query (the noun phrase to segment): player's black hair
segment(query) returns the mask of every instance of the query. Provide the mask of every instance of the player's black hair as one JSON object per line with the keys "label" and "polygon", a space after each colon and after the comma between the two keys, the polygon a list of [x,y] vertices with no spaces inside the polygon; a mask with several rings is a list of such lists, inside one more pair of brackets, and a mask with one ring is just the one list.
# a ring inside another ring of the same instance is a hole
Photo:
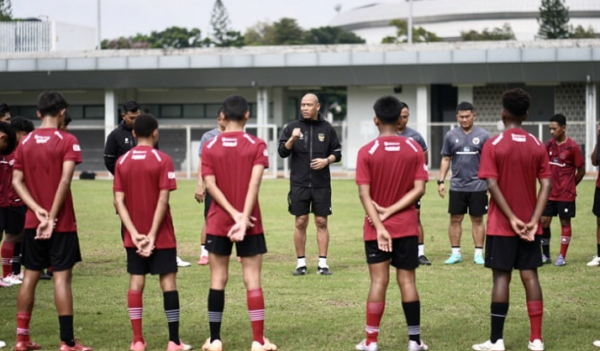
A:
{"label": "player's black hair", "polygon": [[10,112],[10,110],[9,106],[5,103],[0,102],[0,116],[3,116]]}
{"label": "player's black hair", "polygon": [[505,91],[502,95],[502,104],[504,109],[508,112],[514,117],[523,117],[527,115],[531,102],[531,97],[527,92],[522,89],[518,88],[513,88]]}
{"label": "player's black hair", "polygon": [[218,119],[221,114],[222,112],[223,114],[223,106],[220,106],[218,110],[216,115],[217,117]]}
{"label": "player's black hair", "polygon": [[38,98],[37,105],[37,109],[42,117],[47,116],[56,117],[60,112],[60,111],[65,109],[69,106],[66,99],[60,92],[52,91],[45,91],[40,94]]}
{"label": "player's black hair", "polygon": [[139,111],[140,109],[139,105],[134,101],[127,101],[129,102],[125,102],[122,106],[122,113],[125,114],[128,112],[130,112],[134,113]]}
{"label": "player's black hair", "polygon": [[158,120],[153,115],[149,114],[142,114],[136,118],[134,124],[133,129],[137,137],[147,138],[151,136],[154,131],[158,129]]}
{"label": "player's black hair", "polygon": [[557,115],[552,116],[549,121],[558,123],[558,125],[562,127],[566,125],[567,123],[566,118],[564,115],[560,114],[555,114]]}
{"label": "player's black hair", "polygon": [[375,103],[373,107],[376,116],[379,121],[384,124],[397,124],[403,107],[402,103],[396,97],[392,96],[386,96],[378,99]]}
{"label": "player's black hair", "polygon": [[401,104],[401,110],[405,108],[409,110],[410,110],[409,106],[404,102],[400,102]]}
{"label": "player's black hair", "polygon": [[234,121],[242,121],[244,117],[249,110],[249,105],[245,98],[239,95],[231,95],[226,98],[223,102],[222,106],[224,114],[227,120]]}
{"label": "player's black hair", "polygon": [[15,132],[23,132],[28,133],[32,132],[35,128],[32,122],[32,121],[25,117],[19,116],[17,116],[12,118],[10,123],[13,128]]}
{"label": "player's black hair", "polygon": [[475,109],[473,105],[469,102],[465,102],[463,101],[457,105],[457,111],[470,111],[475,112]]}
{"label": "player's black hair", "polygon": [[4,150],[0,150],[0,154],[4,155],[8,155],[12,153],[16,147],[17,143],[17,139],[15,131],[11,124],[7,123],[0,123],[0,133],[3,133],[7,135],[7,145],[5,149]]}
{"label": "player's black hair", "polygon": [[72,118],[70,116],[66,111],[65,114],[63,122],[66,128],[72,121]]}

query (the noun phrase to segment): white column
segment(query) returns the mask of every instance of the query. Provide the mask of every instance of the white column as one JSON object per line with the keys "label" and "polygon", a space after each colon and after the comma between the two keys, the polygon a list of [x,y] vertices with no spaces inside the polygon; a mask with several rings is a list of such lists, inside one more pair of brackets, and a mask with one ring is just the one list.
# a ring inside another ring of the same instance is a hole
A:
{"label": "white column", "polygon": [[430,119],[429,86],[417,86],[416,95],[416,105],[411,114],[411,118],[416,117],[417,126],[417,130],[421,133],[428,145],[430,145],[429,134],[429,128],[428,123]]}
{"label": "white column", "polygon": [[468,102],[473,103],[473,86],[469,85],[467,86],[458,86],[458,103],[463,102]]}
{"label": "white column", "polygon": [[586,162],[586,171],[591,172],[595,170],[595,168],[591,163],[590,155],[594,147],[596,142],[597,128],[597,88],[596,84],[592,83],[588,83],[586,86],[586,154],[588,155],[584,155]]}
{"label": "white column", "polygon": [[105,117],[104,121],[105,129],[105,141],[109,134],[114,128],[117,123],[117,115],[116,117],[117,105],[116,98],[114,90],[105,90],[105,97],[104,101],[105,107]]}
{"label": "white column", "polygon": [[273,113],[273,117],[272,123],[273,123],[279,126],[283,126],[284,122],[284,118],[286,110],[284,108],[286,104],[284,100],[285,96],[283,88],[272,88]]}
{"label": "white column", "polygon": [[269,105],[268,98],[268,92],[267,88],[258,88],[257,93],[257,123],[259,127],[257,131],[257,136],[265,141],[268,140],[268,131],[266,128],[262,128],[259,126],[265,126],[268,122],[268,116],[269,112],[268,109]]}

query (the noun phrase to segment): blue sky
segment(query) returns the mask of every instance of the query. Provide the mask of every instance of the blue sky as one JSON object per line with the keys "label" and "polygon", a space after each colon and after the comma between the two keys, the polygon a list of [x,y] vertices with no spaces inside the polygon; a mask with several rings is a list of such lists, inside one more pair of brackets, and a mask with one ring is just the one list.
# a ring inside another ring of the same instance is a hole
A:
{"label": "blue sky", "polygon": [[[153,30],[161,30],[169,26],[198,27],[202,30],[204,36],[209,28],[209,22],[214,0],[100,0],[102,8],[102,39],[133,35],[139,32],[147,33]],[[275,21],[283,17],[295,17],[304,29],[327,25],[335,15],[335,6],[341,3],[343,11],[375,2],[387,2],[391,0],[262,0],[258,1],[244,0],[223,0],[228,10],[234,29],[242,31],[260,21]],[[22,18],[44,16],[54,20],[96,27],[97,18],[97,0],[12,0],[13,16]]]}

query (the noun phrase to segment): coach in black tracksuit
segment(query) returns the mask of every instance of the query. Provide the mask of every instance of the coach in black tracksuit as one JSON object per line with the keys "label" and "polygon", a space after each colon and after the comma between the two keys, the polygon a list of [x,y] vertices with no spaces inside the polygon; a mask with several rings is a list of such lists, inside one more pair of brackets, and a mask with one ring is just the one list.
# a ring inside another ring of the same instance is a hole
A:
{"label": "coach in black tracksuit", "polygon": [[107,170],[114,175],[116,161],[121,156],[127,152],[137,144],[132,134],[133,125],[136,117],[140,115],[140,109],[137,103],[133,101],[128,101],[122,107],[122,120],[117,127],[108,135],[105,146],[104,153],[104,160]]}
{"label": "coach in black tracksuit", "polygon": [[336,133],[332,126],[319,113],[320,106],[317,96],[313,94],[307,94],[302,99],[301,106],[302,118],[292,122],[285,127],[279,141],[279,154],[283,159],[292,155],[290,192],[288,196],[289,212],[295,216],[295,222],[294,241],[298,260],[294,275],[307,275],[307,268],[305,256],[306,230],[308,223],[308,213],[313,212],[317,231],[317,240],[319,252],[319,261],[317,267],[317,274],[327,275],[331,274],[327,261],[327,254],[329,239],[329,234],[327,224],[327,218],[331,213],[331,192],[329,164],[341,161],[341,146]]}

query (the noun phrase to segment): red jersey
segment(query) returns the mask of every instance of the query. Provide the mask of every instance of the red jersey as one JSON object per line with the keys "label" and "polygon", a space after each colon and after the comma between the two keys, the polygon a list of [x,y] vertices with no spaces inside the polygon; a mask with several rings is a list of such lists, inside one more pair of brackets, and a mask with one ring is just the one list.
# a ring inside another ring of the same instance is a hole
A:
{"label": "red jersey", "polygon": [[14,161],[16,153],[16,150],[11,153],[11,154],[7,156],[8,164],[10,169],[8,178],[9,180],[9,193],[8,197],[9,201],[9,206],[13,207],[24,206],[25,206],[21,199],[15,190],[12,186],[12,173],[14,165]]}
{"label": "red jersey", "polygon": [[[536,137],[519,128],[511,128],[490,139],[483,150],[478,176],[482,179],[492,178],[497,180],[499,188],[511,209],[519,219],[526,223],[530,221],[536,205],[536,180],[544,178],[552,178],[545,147]],[[509,221],[491,197],[487,226],[487,235],[502,236],[516,236],[512,229]],[[542,234],[542,227],[540,222],[537,234]]]}
{"label": "red jersey", "polygon": [[[46,210],[50,212],[62,174],[64,161],[74,161],[76,165],[82,162],[82,156],[80,146],[76,137],[66,132],[61,132],[54,128],[39,128],[27,135],[21,142],[16,151],[13,169],[23,171],[25,184],[35,201]],[[73,232],[77,230],[71,190],[69,188],[63,205],[58,214],[54,232]],[[34,214],[29,208],[26,215],[25,229],[34,229],[38,227],[39,222]]]}
{"label": "red jersey", "polygon": [[[373,201],[384,207],[388,207],[397,202],[414,187],[414,181],[419,180],[428,181],[427,167],[424,163],[423,151],[419,144],[402,136],[384,136],[378,138],[359,149],[356,173],[356,184],[361,185],[370,185],[370,195]],[[398,238],[412,236],[418,236],[418,218],[414,204],[404,210],[394,214],[383,223],[392,238]],[[376,228],[365,218],[363,229],[365,241],[377,240]]]}
{"label": "red jersey", "polygon": [[[215,177],[216,184],[232,206],[239,212],[243,212],[244,204],[248,190],[253,167],[258,164],[268,168],[268,152],[264,141],[244,132],[224,132],[205,144],[202,153],[202,173],[204,177],[211,175]],[[226,236],[228,232],[235,223],[231,216],[214,200],[209,210],[206,222],[206,232],[211,235]],[[253,227],[247,229],[246,235],[254,235],[264,233],[259,205],[258,198],[253,209],[252,215],[256,220]]]}
{"label": "red jersey", "polygon": [[12,168],[9,164],[9,156],[0,155],[0,208],[4,208],[9,207],[10,203],[9,196],[10,189],[12,188]]}
{"label": "red jersey", "polygon": [[570,202],[575,201],[576,195],[576,186],[575,179],[576,169],[584,165],[584,160],[579,145],[570,138],[567,138],[566,141],[559,145],[555,139],[550,139],[546,144],[552,176],[552,183],[553,185],[549,199],[553,201]]}
{"label": "red jersey", "polygon": [[[148,146],[136,146],[119,158],[116,163],[113,188],[113,192],[121,192],[125,194],[125,203],[132,221],[138,233],[147,235],[151,228],[161,190],[176,190],[176,177],[172,160],[167,154]],[[172,218],[169,206],[163,221],[156,236],[155,243],[155,249],[169,249],[176,248],[176,242]],[[124,247],[136,248],[129,232],[125,227],[125,234]]]}

